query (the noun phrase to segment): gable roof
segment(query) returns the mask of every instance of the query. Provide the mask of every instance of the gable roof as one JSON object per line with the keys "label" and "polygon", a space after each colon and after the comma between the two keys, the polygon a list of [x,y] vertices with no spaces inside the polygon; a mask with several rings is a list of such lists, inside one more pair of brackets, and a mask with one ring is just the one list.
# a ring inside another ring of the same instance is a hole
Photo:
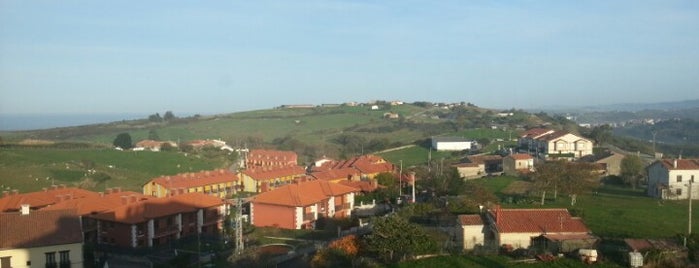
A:
{"label": "gable roof", "polygon": [[587,233],[590,231],[580,218],[572,217],[567,209],[496,209],[489,212],[495,223],[497,230],[501,233]]}
{"label": "gable roof", "polygon": [[352,177],[360,175],[360,171],[354,168],[349,168],[329,169],[325,170],[315,171],[310,174],[312,176],[317,179],[324,180],[328,180],[349,179]]}
{"label": "gable roof", "polygon": [[204,171],[193,173],[182,173],[171,176],[163,176],[155,178],[146,183],[155,183],[169,189],[180,188],[189,188],[228,182],[235,182],[239,180],[237,175],[229,170],[223,169],[217,169],[219,170],[208,171]]}
{"label": "gable roof", "polygon": [[554,132],[554,130],[545,128],[533,128],[524,132],[519,136],[522,138],[528,138],[535,139],[544,135],[549,134]]}
{"label": "gable roof", "polygon": [[[658,160],[653,164],[660,163],[665,169],[670,170],[699,170],[699,159],[661,159],[663,160]],[[677,164],[675,168],[675,160]]]}
{"label": "gable roof", "polygon": [[214,207],[222,205],[225,202],[220,198],[205,194],[201,192],[192,192],[161,198],[153,198],[141,200],[134,200],[130,203],[116,207],[110,210],[89,216],[97,219],[130,224],[140,223],[152,219],[182,213],[197,211],[199,209]]}
{"label": "gable roof", "polygon": [[27,248],[45,246],[71,244],[83,242],[81,225],[79,219],[74,210],[56,210],[44,211],[41,210],[37,211],[31,211],[27,216],[17,212],[5,213],[0,213],[0,245],[0,249],[13,248]]}
{"label": "gable roof", "polygon": [[516,160],[529,160],[534,158],[531,155],[527,154],[512,154],[505,157],[509,157]]}
{"label": "gable roof", "polygon": [[460,225],[464,226],[468,225],[473,226],[484,225],[484,223],[480,215],[458,215],[458,220],[460,224]]}
{"label": "gable roof", "polygon": [[250,168],[243,171],[241,173],[246,175],[255,180],[266,180],[285,177],[294,177],[301,176],[306,174],[305,168],[298,166],[291,166],[287,167],[282,167],[269,169],[263,168]]}
{"label": "gable roof", "polygon": [[353,192],[358,192],[359,189],[352,187],[320,180],[315,180],[286,185],[270,191],[262,193],[254,197],[252,202],[292,207],[303,207],[318,203],[331,197],[339,196]]}
{"label": "gable roof", "polygon": [[295,165],[297,162],[297,158],[298,158],[296,153],[292,151],[269,150],[261,149],[254,149],[249,151],[247,155],[247,161],[250,162],[258,161],[285,162],[293,163]]}
{"label": "gable roof", "polygon": [[51,210],[74,209],[78,215],[83,216],[108,211],[120,206],[124,205],[129,202],[140,202],[151,198],[140,193],[129,191],[124,191],[122,192],[116,192],[83,198],[64,201],[58,203],[47,207],[41,210]]}
{"label": "gable roof", "polygon": [[361,191],[366,193],[376,191],[379,187],[383,188],[383,186],[379,185],[380,184],[374,182],[362,180],[360,181],[352,181],[344,180],[339,182],[339,184],[352,187],[360,190]]}
{"label": "gable roof", "polygon": [[62,186],[53,186],[52,188],[41,191],[25,193],[9,192],[4,192],[2,198],[0,198],[0,212],[19,211],[22,204],[27,204],[34,209],[44,207],[55,204],[59,202],[71,199],[90,197],[98,196],[98,193],[77,188]]}

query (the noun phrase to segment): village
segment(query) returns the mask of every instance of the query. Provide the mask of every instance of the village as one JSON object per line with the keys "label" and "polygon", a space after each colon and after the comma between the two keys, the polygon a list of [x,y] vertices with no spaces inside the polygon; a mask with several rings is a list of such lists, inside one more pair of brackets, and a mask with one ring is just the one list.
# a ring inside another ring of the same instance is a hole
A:
{"label": "village", "polygon": [[[293,230],[313,230],[333,219],[363,218],[357,222],[337,227],[338,239],[348,235],[364,235],[372,232],[371,217],[386,216],[401,208],[399,204],[421,202],[415,191],[415,185],[430,179],[417,177],[415,172],[403,168],[402,163],[391,163],[379,156],[370,154],[356,156],[343,160],[321,158],[307,166],[300,165],[296,152],[268,149],[234,149],[219,140],[198,140],[187,143],[195,149],[209,146],[238,155],[238,163],[230,168],[184,173],[153,178],[142,185],[142,192],[126,191],[116,186],[99,193],[63,185],[54,185],[37,192],[20,193],[15,190],[3,191],[0,201],[0,242],[0,258],[4,267],[114,267],[136,265],[153,266],[152,260],[133,260],[129,252],[167,247],[180,240],[196,237],[200,241],[221,241],[229,245],[227,253],[233,256],[244,252],[246,241],[243,225]],[[573,253],[586,263],[597,262],[596,246],[600,239],[587,227],[583,218],[573,215],[567,208],[502,208],[500,204],[479,204],[478,213],[457,215],[455,222],[447,230],[460,252],[498,252],[506,254],[524,249],[538,249],[546,254],[536,256],[541,262]],[[504,155],[492,154],[470,155],[452,166],[462,181],[501,175],[524,176],[535,174],[542,163],[560,160],[564,163],[589,162],[596,177],[620,175],[624,155],[612,152],[601,158],[593,158],[593,141],[569,132],[543,128],[535,128],[522,132],[517,141],[517,146]],[[699,171],[699,160],[679,158],[675,159],[656,159],[646,169],[647,195],[660,200],[698,199],[699,195],[691,185]],[[627,239],[629,266],[640,267],[643,263],[643,252],[650,250],[684,251],[682,245],[641,239]],[[430,146],[434,151],[462,151],[477,148],[477,142],[461,137],[432,137]],[[360,198],[392,186],[381,180],[382,175],[397,179],[391,181],[407,193],[384,200],[356,201]],[[175,142],[144,140],[135,144],[133,151],[160,151],[162,146],[177,146]],[[199,249],[194,263],[206,262]],[[176,258],[176,252],[163,259]],[[89,261],[83,256],[93,256]]]}

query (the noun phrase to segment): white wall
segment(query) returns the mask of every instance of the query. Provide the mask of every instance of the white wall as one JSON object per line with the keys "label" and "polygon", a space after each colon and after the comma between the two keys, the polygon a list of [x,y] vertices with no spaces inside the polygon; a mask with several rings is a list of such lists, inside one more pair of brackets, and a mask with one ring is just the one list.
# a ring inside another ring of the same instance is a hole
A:
{"label": "white wall", "polygon": [[459,151],[464,150],[471,149],[472,145],[472,141],[454,142],[438,142],[434,140],[433,139],[432,144],[433,148],[439,151]]}
{"label": "white wall", "polygon": [[[50,252],[55,252],[55,260],[57,264],[60,263],[60,251],[68,250],[72,268],[83,268],[83,260],[82,243],[74,243],[76,244],[59,245],[43,247],[38,247],[26,249],[18,249],[0,250],[0,257],[11,256],[10,263],[11,267],[16,268],[45,267],[46,263],[45,253]],[[31,266],[27,266],[27,261],[31,261]]]}
{"label": "white wall", "polygon": [[484,225],[467,225],[465,226],[461,226],[461,237],[463,244],[463,250],[472,250],[477,245],[484,245]]}

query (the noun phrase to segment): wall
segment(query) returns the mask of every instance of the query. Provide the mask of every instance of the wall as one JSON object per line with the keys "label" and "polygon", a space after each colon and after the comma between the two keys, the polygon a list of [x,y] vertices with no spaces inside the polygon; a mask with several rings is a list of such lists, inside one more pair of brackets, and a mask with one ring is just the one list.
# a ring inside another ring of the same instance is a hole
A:
{"label": "wall", "polygon": [[273,205],[256,203],[251,203],[252,218],[252,222],[254,226],[278,226],[279,228],[292,229],[296,229],[294,220],[295,216],[295,209],[290,207],[277,206]]}
{"label": "wall", "polygon": [[[58,264],[60,261],[60,251],[70,250],[69,257],[71,261],[71,268],[83,268],[83,260],[82,243],[77,243],[75,244],[59,245],[43,247],[38,247],[27,249],[18,249],[0,250],[0,257],[11,256],[11,267],[16,268],[45,267],[46,263],[45,252],[55,252],[55,259]],[[31,261],[31,266],[27,266],[27,261]]]}
{"label": "wall", "polygon": [[472,250],[477,245],[484,245],[484,225],[468,225],[464,226],[461,226],[460,230],[461,236],[460,234],[461,241],[459,241],[463,243],[463,250]]}
{"label": "wall", "polygon": [[471,149],[471,143],[470,141],[460,142],[437,142],[433,141],[432,144],[433,148],[439,151],[459,151]]}

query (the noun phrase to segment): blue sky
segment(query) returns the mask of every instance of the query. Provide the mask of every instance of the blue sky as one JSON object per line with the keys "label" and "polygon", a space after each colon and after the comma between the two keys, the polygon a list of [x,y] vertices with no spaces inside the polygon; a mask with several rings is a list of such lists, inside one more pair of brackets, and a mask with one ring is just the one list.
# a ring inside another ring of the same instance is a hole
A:
{"label": "blue sky", "polygon": [[583,105],[699,99],[699,1],[280,1],[0,1],[0,114],[93,113],[152,113],[170,110],[178,114],[211,114],[269,108],[285,104],[314,104],[377,100],[456,102],[464,101],[491,108],[541,108],[560,105]]}

